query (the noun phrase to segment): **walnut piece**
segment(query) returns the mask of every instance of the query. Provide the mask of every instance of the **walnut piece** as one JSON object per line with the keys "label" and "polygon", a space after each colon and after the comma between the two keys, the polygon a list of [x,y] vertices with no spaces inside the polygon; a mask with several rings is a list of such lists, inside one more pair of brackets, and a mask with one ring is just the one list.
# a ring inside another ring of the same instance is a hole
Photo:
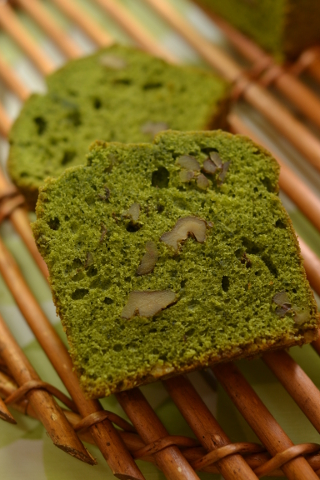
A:
{"label": "walnut piece", "polygon": [[146,244],[146,252],[142,259],[138,268],[136,272],[139,276],[151,273],[153,270],[155,266],[158,259],[158,252],[156,244],[152,241],[148,241]]}
{"label": "walnut piece", "polygon": [[194,177],[195,176],[193,171],[187,170],[183,170],[179,172],[179,176],[182,183],[187,183],[191,181]]}
{"label": "walnut piece", "polygon": [[127,67],[127,62],[123,59],[120,57],[114,55],[108,54],[103,54],[99,59],[100,64],[108,68],[114,69],[115,70],[119,70],[123,69]]}
{"label": "walnut piece", "polygon": [[182,167],[188,170],[199,171],[200,171],[200,166],[196,159],[193,157],[189,155],[183,155],[177,159],[177,164],[178,164]]}
{"label": "walnut piece", "polygon": [[226,175],[230,165],[230,162],[225,162],[222,167],[222,171],[219,176],[220,185],[221,183],[222,185],[226,177]]}
{"label": "walnut piece", "polygon": [[276,314],[282,318],[290,311],[291,311],[291,303],[289,298],[286,292],[282,291],[274,295],[273,300],[274,303],[278,306],[275,311]]}
{"label": "walnut piece", "polygon": [[178,299],[175,293],[169,290],[162,291],[134,291],[129,293],[128,299],[127,303],[123,309],[121,315],[121,317],[129,320],[135,316],[146,317],[152,317],[164,309],[171,305],[175,303]]}
{"label": "walnut piece", "polygon": [[297,325],[301,325],[309,320],[310,318],[309,312],[306,311],[299,308],[293,305],[292,310],[294,313],[294,318],[293,316],[294,321]]}
{"label": "walnut piece", "polygon": [[208,158],[204,161],[202,169],[205,173],[210,174],[215,174],[218,169],[218,168],[216,165],[211,159]]}
{"label": "walnut piece", "polygon": [[190,216],[188,217],[180,218],[176,223],[174,227],[171,231],[165,233],[161,236],[160,240],[170,247],[174,249],[176,253],[179,251],[179,245],[182,241],[186,240],[189,235],[193,236],[199,243],[203,243],[206,238],[206,231],[207,225],[206,221],[194,216]]}
{"label": "walnut piece", "polygon": [[285,291],[281,291],[283,292],[276,293],[273,298],[273,302],[280,306],[285,305],[290,305],[291,307],[291,303],[289,298],[286,292]]}
{"label": "walnut piece", "polygon": [[163,122],[148,122],[143,125],[142,125],[141,129],[142,133],[148,134],[154,137],[156,135],[162,131],[169,129],[169,125],[167,123]]}
{"label": "walnut piece", "polygon": [[223,164],[223,163],[220,157],[217,152],[212,151],[212,152],[209,153],[210,158],[215,165],[219,168],[221,168]]}
{"label": "walnut piece", "polygon": [[206,190],[209,186],[209,181],[206,177],[205,175],[201,174],[197,177],[197,186],[201,189]]}

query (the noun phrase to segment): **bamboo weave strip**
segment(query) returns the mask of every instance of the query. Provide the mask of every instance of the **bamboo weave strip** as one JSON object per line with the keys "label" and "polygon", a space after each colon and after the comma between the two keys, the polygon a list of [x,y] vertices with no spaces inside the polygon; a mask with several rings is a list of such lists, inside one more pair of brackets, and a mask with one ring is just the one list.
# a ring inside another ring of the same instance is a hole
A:
{"label": "bamboo weave strip", "polygon": [[11,126],[11,123],[2,105],[0,105],[0,133],[3,137],[7,138],[8,137]]}
{"label": "bamboo weave strip", "polygon": [[44,32],[54,39],[54,41],[63,53],[69,58],[76,58],[81,55],[81,51],[77,44],[66,34],[62,28],[60,28],[47,12],[39,0],[15,0],[16,3],[22,8],[40,25]]}
{"label": "bamboo weave strip", "polygon": [[143,26],[138,23],[117,0],[94,0],[94,2],[102,7],[129,35],[139,46],[148,52],[160,57],[169,62],[177,62],[177,60],[168,50],[164,48],[156,41],[154,39]]}
{"label": "bamboo weave strip", "polygon": [[[48,278],[49,274],[47,267],[38,250],[36,246],[30,226],[29,218],[25,209],[21,207],[20,208],[16,208],[11,212],[9,216],[12,223],[14,227],[17,232],[21,237],[35,261],[43,275],[46,280]],[[6,193],[12,187],[6,179],[4,175],[0,169],[0,196]],[[10,130],[10,123],[8,119],[8,127]],[[5,122],[7,117],[4,113]],[[0,116],[0,126],[1,124],[1,114]],[[0,217],[1,215],[1,206],[0,208]],[[1,112],[1,104],[0,106],[0,114]]]}
{"label": "bamboo weave strip", "polygon": [[[296,63],[296,66],[298,63],[298,70],[300,74],[301,70],[300,66],[302,63],[302,72],[305,68],[320,84],[320,52],[319,48],[315,49],[309,49],[302,53],[300,57]],[[293,65],[294,70],[295,65]]]}
{"label": "bamboo weave strip", "polygon": [[[93,458],[85,448],[70,425],[61,409],[49,393],[43,390],[33,389],[26,394],[33,408],[37,413],[37,418],[42,422],[54,444],[71,455],[83,461],[92,465],[96,463]],[[20,385],[24,385],[31,381],[39,382],[39,377],[14,339],[2,317],[0,315],[0,352],[15,379]]]}
{"label": "bamboo weave strip", "polygon": [[0,399],[0,419],[8,422],[14,424],[16,424],[16,422],[14,418],[11,414],[7,408],[7,407],[1,397]]}
{"label": "bamboo weave strip", "polygon": [[36,66],[41,70],[43,74],[47,75],[53,72],[54,66],[52,62],[48,60],[42,51],[38,47],[35,41],[30,36],[17,19],[15,14],[9,4],[1,2],[0,5],[0,25],[17,43],[21,48],[32,60]]}
{"label": "bamboo weave strip", "polygon": [[[145,445],[138,435],[124,431],[119,433],[129,449],[135,457],[138,452],[144,450],[153,451],[153,447]],[[0,371],[0,395],[4,398],[15,392],[17,386],[11,378]],[[193,447],[183,450],[184,455],[189,462],[193,464],[201,462],[204,457],[206,451],[201,447]],[[245,457],[252,469],[260,467],[270,460],[270,455],[263,453],[256,453]],[[34,418],[37,418],[35,413],[26,399],[13,405],[14,409],[24,414],[27,414]],[[75,428],[80,418],[78,414],[65,410],[65,413],[70,423]],[[314,470],[320,469],[320,460],[319,455],[308,456],[308,461]],[[184,437],[173,437],[174,441],[181,446],[186,446],[190,444],[190,439],[186,438],[182,441]],[[80,432],[81,439],[89,443],[94,444],[92,436],[87,432]],[[218,469],[213,465],[201,467],[201,470],[211,473],[218,473]],[[282,470],[275,470],[267,474],[273,476],[283,476]],[[153,456],[147,455],[141,459],[154,463]],[[254,452],[254,444],[247,444],[247,452]]]}
{"label": "bamboo weave strip", "polygon": [[[188,380],[182,376],[167,380],[164,383],[171,397],[204,448],[209,452],[230,444],[231,442],[216,420],[212,415],[196,391]],[[238,480],[242,478],[245,480],[252,480],[257,478],[242,457],[238,454],[220,460],[216,465],[222,475],[231,480]]]}
{"label": "bamboo weave strip", "polygon": [[1,78],[9,88],[11,90],[17,95],[20,100],[24,101],[29,97],[29,92],[22,82],[19,81],[11,68],[0,56],[0,74]]}
{"label": "bamboo weave strip", "polygon": [[[156,441],[168,435],[167,431],[158,418],[139,389],[132,390],[123,392],[116,394],[116,398],[130,419],[144,442],[149,443]],[[185,459],[178,448],[174,446],[169,446],[154,455],[156,465],[161,469],[168,479],[178,480],[195,479],[199,478],[190,465]]]}
{"label": "bamboo weave strip", "polygon": [[[213,372],[240,412],[254,431],[260,440],[266,447],[272,456],[284,451],[293,446],[292,442],[272,416],[255,392],[236,367],[232,364],[221,364],[213,367]],[[299,479],[317,480],[318,478],[316,474],[304,458],[298,457],[283,465],[282,469],[288,478],[294,480]]]}
{"label": "bamboo weave strip", "polygon": [[[277,351],[264,354],[263,359],[266,364],[286,389],[306,416],[318,431],[320,434],[320,394],[319,390],[295,361],[291,358],[289,354],[284,351]],[[294,382],[290,381],[294,377]],[[278,368],[280,364],[282,368]]]}
{"label": "bamboo weave strip", "polygon": [[[219,473],[217,467],[210,463],[219,461],[219,458],[223,458],[222,450],[227,447],[222,447],[208,455],[203,448],[199,447],[191,448],[195,441],[186,437],[180,437],[172,436],[164,438],[160,441],[145,445],[139,437],[126,431],[119,432],[127,447],[132,453],[135,458],[140,458],[145,461],[154,462],[153,458],[150,454],[158,451],[162,448],[161,443],[174,444],[181,447],[192,446],[183,452],[186,459],[193,465],[203,471],[211,473]],[[228,456],[233,452],[240,452],[252,454],[245,457],[250,467],[260,472],[264,471],[263,475],[280,476],[284,474],[280,469],[272,470],[274,463],[280,466],[287,461],[289,457],[293,457],[298,454],[318,451],[320,446],[313,444],[305,444],[292,447],[279,455],[270,459],[270,456],[264,453],[253,453],[261,451],[261,446],[254,444],[243,443],[228,445]],[[4,374],[0,370],[0,393],[4,398],[10,394],[14,394],[16,387],[12,379]],[[35,418],[38,418],[27,400],[25,400],[13,405],[15,409],[22,413],[27,414]],[[320,466],[320,459],[318,454],[312,456],[308,455],[308,461],[313,470],[317,471]],[[63,411],[76,430],[79,420],[79,416],[71,411]],[[87,432],[80,432],[81,438],[89,443],[94,443],[92,437]],[[144,454],[143,458],[140,454]],[[207,458],[211,455],[211,459]],[[241,478],[237,476],[234,478]]]}
{"label": "bamboo weave strip", "polygon": [[64,1],[66,0],[50,0],[84,31],[99,47],[103,47],[111,45],[114,42],[110,35],[95,22],[79,8],[77,4],[72,0]]}

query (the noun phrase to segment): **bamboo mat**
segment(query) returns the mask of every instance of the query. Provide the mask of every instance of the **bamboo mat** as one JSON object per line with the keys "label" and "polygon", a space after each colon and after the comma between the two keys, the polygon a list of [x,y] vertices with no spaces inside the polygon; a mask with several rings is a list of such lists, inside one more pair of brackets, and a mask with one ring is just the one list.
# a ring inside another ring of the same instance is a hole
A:
{"label": "bamboo mat", "polygon": [[[0,477],[15,480],[63,480],[89,477],[93,480],[114,478],[98,449],[91,445],[87,447],[98,460],[98,465],[93,468],[74,459],[54,447],[39,422],[14,412],[19,425],[14,427],[4,422],[0,423]],[[294,443],[312,442],[319,443],[319,435],[284,389],[261,360],[237,362],[239,367],[274,416]],[[257,441],[256,437],[222,389],[215,391],[216,384],[211,374],[192,373],[189,378],[233,442]],[[67,392],[21,316],[2,278],[0,278],[0,311],[15,337],[42,378]],[[251,108],[240,103],[237,110],[254,131],[258,133],[264,141],[286,160],[319,198],[320,194],[320,177],[286,141]],[[36,298],[61,336],[63,334],[52,303],[50,290],[20,239],[9,222],[3,222],[0,228],[1,237],[16,259],[23,274]],[[197,54],[171,29],[139,0],[119,0],[152,32],[162,45],[183,61],[205,66]],[[141,388],[170,434],[194,436],[162,385],[158,383]],[[41,76],[26,57],[6,34],[0,31],[0,51],[3,57],[8,60],[22,81],[31,91],[44,91],[44,83]],[[233,51],[221,33],[201,11],[187,0],[170,0],[176,9],[209,39],[217,43],[227,50]],[[320,237],[316,230],[287,197],[282,194],[282,200],[290,215],[298,235],[320,256]],[[19,18],[56,66],[62,65],[65,60],[62,54],[25,13],[19,12]],[[49,1],[42,1],[60,25],[75,41],[85,53],[93,52],[95,47],[91,40],[83,34],[79,28],[72,24]],[[302,348],[294,347],[290,352],[292,356],[303,368],[316,385],[320,388],[319,358],[310,345]],[[88,0],[77,0],[80,6],[88,11],[94,19],[120,42],[131,44],[130,39],[111,19]],[[0,102],[6,109],[12,119],[18,115],[21,104],[0,82]],[[164,475],[151,464],[138,461],[139,467],[146,478],[152,480],[165,479]],[[120,415],[126,416],[113,396],[103,401],[104,407]],[[7,142],[0,140],[0,162],[5,165],[8,149]],[[200,479],[222,478],[218,475],[199,473]],[[316,85],[311,85],[319,94],[320,90]]]}

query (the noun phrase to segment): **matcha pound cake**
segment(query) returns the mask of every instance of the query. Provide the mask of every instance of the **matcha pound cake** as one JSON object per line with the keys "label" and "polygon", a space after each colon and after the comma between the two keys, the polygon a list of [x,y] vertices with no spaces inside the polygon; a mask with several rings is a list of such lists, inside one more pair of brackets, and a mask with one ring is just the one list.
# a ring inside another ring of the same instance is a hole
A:
{"label": "matcha pound cake", "polygon": [[12,180],[25,196],[30,209],[35,209],[39,186],[43,184],[45,178],[59,176],[67,167],[82,164],[90,144],[95,140],[130,142],[151,142],[155,134],[165,129],[187,130],[219,128],[224,126],[229,94],[229,86],[225,81],[209,72],[192,67],[171,65],[138,50],[122,46],[113,46],[88,57],[72,61],[59,70],[47,77],[47,93],[43,95],[32,95],[25,104],[19,117],[14,124],[10,136],[10,150],[8,168]]}
{"label": "matcha pound cake", "polygon": [[38,247],[48,266],[54,300],[68,337],[71,355],[82,385],[89,397],[100,397],[166,376],[185,372],[214,363],[258,354],[266,350],[309,342],[316,337],[318,326],[316,305],[305,275],[297,241],[288,216],[278,198],[278,164],[268,153],[245,137],[232,135],[221,131],[184,133],[169,131],[156,136],[154,144],[127,145],[118,143],[97,143],[92,146],[87,165],[69,169],[57,179],[48,180],[40,192],[36,210],[37,220],[33,227]]}
{"label": "matcha pound cake", "polygon": [[249,36],[256,42],[276,57],[280,61],[287,59],[291,60],[297,57],[303,50],[320,42],[320,4],[319,0],[196,0],[198,4],[212,10]]}

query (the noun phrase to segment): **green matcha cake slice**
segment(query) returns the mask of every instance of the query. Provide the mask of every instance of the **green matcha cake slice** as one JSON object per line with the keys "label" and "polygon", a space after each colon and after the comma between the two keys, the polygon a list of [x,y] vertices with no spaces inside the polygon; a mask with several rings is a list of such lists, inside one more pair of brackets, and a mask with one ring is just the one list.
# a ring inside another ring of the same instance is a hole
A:
{"label": "green matcha cake slice", "polygon": [[319,323],[315,301],[305,276],[297,240],[288,216],[278,197],[278,165],[271,155],[245,137],[232,135],[221,131],[187,133],[168,131],[156,136],[154,144],[97,143],[92,146],[87,165],[69,169],[57,179],[48,180],[40,192],[36,210],[37,218],[33,228],[38,247],[49,268],[51,286],[55,303],[68,337],[71,355],[82,385],[89,397],[100,397],[164,377],[206,366],[213,363],[259,354],[267,350],[310,342],[316,337]]}
{"label": "green matcha cake slice", "polygon": [[94,140],[130,142],[151,142],[156,133],[169,128],[177,130],[197,130],[223,127],[227,111],[229,92],[229,85],[218,76],[194,67],[170,65],[141,51],[122,46],[113,46],[90,56],[72,61],[59,70],[47,77],[47,93],[43,95],[32,95],[26,102],[18,118],[14,124],[10,136],[10,150],[8,168],[12,180],[25,196],[30,209],[34,209],[39,188],[47,177],[58,177],[67,167],[82,164],[89,147]]}
{"label": "green matcha cake slice", "polygon": [[303,50],[320,42],[320,4],[319,0],[196,0],[196,2],[210,11],[210,9],[222,17],[249,36],[265,49],[271,53],[280,61],[296,58]]}

